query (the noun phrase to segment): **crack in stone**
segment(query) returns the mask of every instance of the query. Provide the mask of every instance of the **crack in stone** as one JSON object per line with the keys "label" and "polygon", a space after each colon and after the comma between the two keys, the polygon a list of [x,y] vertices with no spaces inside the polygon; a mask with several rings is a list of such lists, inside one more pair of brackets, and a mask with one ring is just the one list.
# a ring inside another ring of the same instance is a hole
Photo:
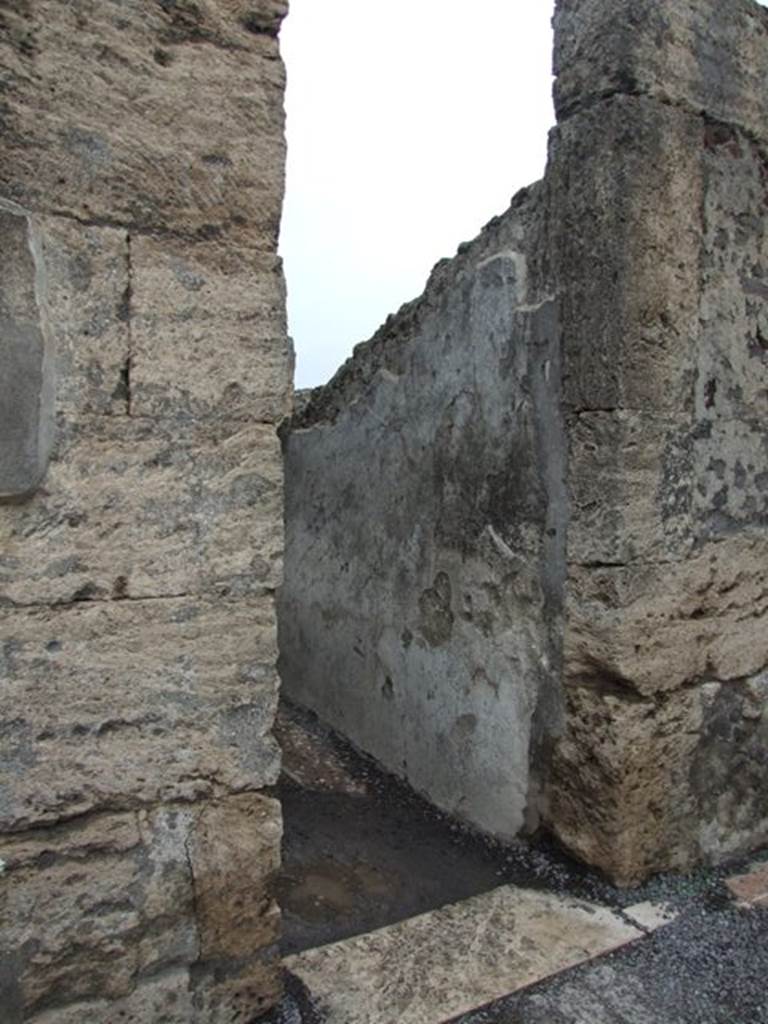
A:
{"label": "crack in stone", "polygon": [[126,232],[126,265],[127,283],[123,298],[122,317],[126,323],[127,337],[127,355],[121,373],[121,383],[125,391],[126,416],[132,416],[132,387],[131,374],[133,363],[133,336],[132,327],[133,275],[131,237],[131,232]]}

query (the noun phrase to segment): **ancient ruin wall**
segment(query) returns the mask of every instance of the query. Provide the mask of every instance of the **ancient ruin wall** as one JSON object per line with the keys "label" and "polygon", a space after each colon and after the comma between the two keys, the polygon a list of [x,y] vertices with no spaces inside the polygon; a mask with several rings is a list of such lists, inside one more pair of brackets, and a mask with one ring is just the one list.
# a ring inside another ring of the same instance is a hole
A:
{"label": "ancient ruin wall", "polygon": [[[556,127],[545,182],[455,260],[438,268],[423,298],[396,316],[309,404],[286,437],[288,582],[283,599],[281,647],[287,689],[442,806],[501,836],[539,818],[577,854],[625,883],[663,869],[750,849],[768,840],[768,585],[768,159],[768,12],[748,0],[725,5],[712,0],[561,0],[556,9]],[[514,286],[490,280],[488,267],[514,267]]]}
{"label": "ancient ruin wall", "polygon": [[270,733],[277,693],[274,591],[281,577],[282,472],[276,428],[290,401],[291,354],[286,335],[283,277],[275,250],[283,188],[283,70],[276,37],[286,6],[281,0],[23,0],[0,6],[0,253],[0,337],[3,365],[0,401],[0,773],[0,1005],[4,1022],[207,1021],[248,1017],[273,1002],[279,986],[274,948],[278,918],[267,885],[279,858],[280,806],[262,791],[276,780],[279,754]]}
{"label": "ancient ruin wall", "polygon": [[768,431],[768,79],[768,12],[749,0],[608,4],[600,0],[562,0],[555,15],[558,126],[549,174],[562,214],[555,252],[563,299],[563,403],[568,426],[570,514],[564,680],[568,697],[568,731],[555,753],[547,816],[556,833],[581,856],[629,882],[652,871],[746,850],[768,841]]}
{"label": "ancient ruin wall", "polygon": [[558,309],[548,292],[541,257],[546,248],[545,196],[538,187],[517,197],[510,209],[453,259],[437,266],[422,298],[401,309],[310,402],[285,434],[287,527],[286,580],[280,603],[281,672],[287,695],[308,706],[442,808],[490,832],[509,837],[523,828],[530,805],[529,751],[542,723],[558,720],[550,689],[558,666],[564,543],[563,471],[565,448],[559,412]]}

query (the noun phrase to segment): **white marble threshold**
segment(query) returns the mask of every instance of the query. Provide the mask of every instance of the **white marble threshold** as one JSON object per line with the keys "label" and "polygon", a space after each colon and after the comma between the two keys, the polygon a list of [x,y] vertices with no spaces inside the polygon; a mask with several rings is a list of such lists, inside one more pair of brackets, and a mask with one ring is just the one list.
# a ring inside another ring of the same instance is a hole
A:
{"label": "white marble threshold", "polygon": [[665,916],[646,905],[637,916],[640,928],[610,909],[565,896],[507,886],[378,930],[286,958],[285,967],[303,981],[327,1024],[439,1024],[572,967],[640,939],[653,927],[665,923]]}

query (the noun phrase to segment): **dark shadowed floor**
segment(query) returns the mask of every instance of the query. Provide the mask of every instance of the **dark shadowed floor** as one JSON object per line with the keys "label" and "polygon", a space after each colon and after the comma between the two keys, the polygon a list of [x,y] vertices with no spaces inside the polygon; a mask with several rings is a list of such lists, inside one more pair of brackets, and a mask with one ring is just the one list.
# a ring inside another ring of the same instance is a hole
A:
{"label": "dark shadowed floor", "polygon": [[[763,1024],[768,1024],[768,910],[739,910],[733,905],[722,880],[748,862],[685,876],[662,876],[636,890],[619,890],[545,840],[503,847],[463,828],[428,805],[402,783],[385,774],[310,715],[285,705],[279,715],[279,737],[284,749],[284,774],[279,787],[285,820],[284,865],[277,889],[284,916],[283,953],[288,955],[372,931],[507,885],[583,899],[618,912],[648,900],[665,903],[679,915],[675,921],[614,953],[566,971],[459,1019],[462,1024]],[[323,1016],[299,979],[289,976],[285,1001],[263,1024],[346,1024],[349,1019]],[[361,1006],[360,1022],[376,1022]],[[442,1024],[438,1005],[429,1024]]]}

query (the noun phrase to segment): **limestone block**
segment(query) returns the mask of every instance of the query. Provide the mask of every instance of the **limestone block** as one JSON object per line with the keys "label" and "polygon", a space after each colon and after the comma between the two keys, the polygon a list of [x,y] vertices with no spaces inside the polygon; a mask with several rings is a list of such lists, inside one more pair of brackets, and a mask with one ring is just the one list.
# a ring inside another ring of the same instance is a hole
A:
{"label": "limestone block", "polygon": [[[175,968],[155,977],[149,978],[141,982],[125,997],[108,1001],[102,998],[76,1003],[42,1012],[34,1017],[34,1024],[124,1024],[148,1024],[155,1021],[165,1024],[211,1024],[204,1019],[196,1016],[188,968]],[[9,1024],[17,1024],[17,1020],[12,1018]]]}
{"label": "limestone block", "polygon": [[[141,980],[130,994],[123,998],[111,1001],[99,1000],[77,1003],[38,1014],[34,1018],[34,1024],[144,1024],[230,1024],[234,1021],[252,1019],[277,1003],[282,993],[282,979],[278,961],[273,959],[265,962],[251,964],[236,977],[218,981],[212,974],[201,975],[197,967],[191,977],[189,970],[176,968],[164,972],[158,976]],[[18,1024],[13,1018],[8,1024]]]}
{"label": "limestone block", "polygon": [[696,357],[696,415],[705,422],[722,417],[763,420],[768,412],[768,223],[764,214],[767,202],[764,156],[754,140],[726,125],[711,124],[706,128],[703,161],[705,179],[700,310],[701,325]]}
{"label": "limestone block", "polygon": [[129,320],[130,312],[130,275],[127,232],[106,227],[89,227],[62,217],[40,217],[41,253],[45,269],[56,382],[56,409],[69,415],[126,413],[130,346]]}
{"label": "limestone block", "polygon": [[282,198],[284,154],[282,98],[285,74],[274,35],[286,4],[252,4],[242,0],[185,0],[169,5],[107,0],[97,5],[80,2],[62,5],[56,0],[34,0],[20,8],[5,10],[2,36],[4,157],[0,171],[0,192],[31,209],[55,209],[87,222],[104,221],[146,231],[172,229],[190,236],[244,238],[267,250],[275,247]]}
{"label": "limestone block", "polygon": [[678,0],[611,0],[558,0],[555,18],[555,100],[559,119],[618,92],[653,96],[661,102],[688,105],[694,112],[705,111],[710,117],[740,125],[763,140],[768,136],[768,121],[765,114],[768,89],[764,73],[768,58],[768,12],[752,0],[700,0],[696,4]]}
{"label": "limestone block", "polygon": [[698,295],[703,185],[701,158],[703,122],[685,111],[660,105],[646,99],[619,95],[562,123],[555,132],[547,176],[553,208],[558,212],[554,226],[553,249],[557,279],[564,283],[561,315],[564,343],[564,402],[574,410],[609,411],[617,407],[677,416],[691,408],[694,344],[699,327]]}
{"label": "limestone block", "polygon": [[693,468],[690,447],[690,423],[687,417],[661,417],[651,411],[645,412],[616,410],[609,412],[583,412],[570,418],[568,435],[569,451],[569,485],[572,505],[568,541],[569,560],[584,564],[621,565],[637,561],[676,561],[685,557],[693,542],[691,519]]}
{"label": "limestone block", "polygon": [[256,789],[275,782],[279,755],[271,734],[277,691],[274,614],[271,596],[234,600],[191,597],[141,601],[77,602],[69,606],[2,611],[0,618],[3,640],[1,674],[4,683],[3,716],[0,751],[0,831],[81,815],[99,807],[133,806],[164,800],[195,800],[228,790]]}
{"label": "limestone block", "polygon": [[293,354],[286,333],[284,284],[280,259],[255,250],[212,243],[189,245],[176,240],[159,240],[137,236],[131,240],[132,319],[131,326],[130,408],[133,416],[205,418],[222,417],[277,422],[289,412]]}
{"label": "limestone block", "polygon": [[21,208],[0,199],[0,359],[3,365],[0,380],[0,499],[26,496],[38,486],[45,474],[53,437],[53,371],[45,273],[38,225]]}
{"label": "limestone block", "polygon": [[706,540],[730,536],[736,531],[759,531],[762,525],[768,522],[768,434],[763,421],[756,418],[748,422],[728,416],[705,422],[706,429],[695,431],[693,443],[693,477],[695,481],[692,508],[697,536]]}
{"label": "limestone block", "polygon": [[7,507],[0,523],[0,598],[22,605],[91,600],[155,597],[201,593],[228,595],[259,593],[278,584],[281,577],[282,535],[282,471],[278,441],[273,427],[243,424],[234,429],[112,417],[94,417],[62,424],[55,458],[45,487],[23,506]]}
{"label": "limestone block", "polygon": [[[4,867],[0,882],[0,1004],[11,1013],[8,1024],[34,1017],[38,1008],[57,1006],[58,1020],[153,1020],[149,1008],[179,1003],[184,1024],[231,1020],[235,1004],[249,1017],[270,1005],[279,994],[279,968],[273,953],[261,953],[274,943],[278,916],[268,888],[279,859],[281,828],[279,803],[256,794],[246,794],[207,804],[166,806],[122,814],[101,814],[0,839],[0,854]],[[235,955],[238,965],[222,980],[205,963],[209,957],[219,964],[225,955]],[[198,980],[177,969],[179,963],[195,964]],[[81,1000],[111,1000],[86,1008]],[[226,920],[232,924],[232,936],[225,933]]]}
{"label": "limestone block", "polygon": [[263,958],[263,962],[253,960],[238,971],[233,969],[229,977],[217,974],[215,968],[207,975],[198,976],[192,1024],[230,1024],[234,1021],[253,1020],[278,1003],[283,993],[282,969],[277,954]]}
{"label": "limestone block", "polygon": [[697,814],[691,828],[698,849],[708,861],[720,861],[747,853],[768,844],[768,764],[765,757],[768,746],[768,670],[736,684],[704,686],[704,720],[699,744],[691,768],[690,781],[697,800]]}
{"label": "limestone block", "polygon": [[607,682],[602,684],[567,687],[568,729],[553,751],[544,800],[543,819],[560,841],[579,858],[605,871],[617,884],[636,884],[653,871],[683,868],[692,858],[690,837],[685,835],[685,827],[693,818],[696,803],[687,782],[702,722],[702,696],[698,690],[680,690],[662,703],[640,699]]}
{"label": "limestone block", "polygon": [[753,674],[768,664],[768,538],[761,536],[737,535],[705,546],[687,561],[644,565],[589,567],[571,566],[569,574],[568,613],[564,653],[566,678],[579,682],[609,683],[631,693],[645,695],[660,693],[706,679],[736,680]]}
{"label": "limestone block", "polygon": [[684,869],[700,859],[719,860],[746,852],[768,839],[768,773],[764,756],[768,737],[768,676],[763,673],[748,680],[723,684],[714,682],[664,695],[664,699],[647,700],[605,679],[568,687],[568,730],[555,748],[545,800],[545,819],[561,841],[579,857],[602,869],[621,884],[635,884],[654,872]]}
{"label": "limestone block", "polygon": [[269,878],[279,867],[282,830],[279,803],[254,794],[245,794],[205,806],[198,817],[189,849],[189,856],[194,878],[197,919],[202,959],[230,958],[241,959],[251,956],[254,951],[273,945],[279,937],[279,911],[268,888],[254,886],[253,869],[256,864],[262,877]]}
{"label": "limestone block", "polygon": [[[154,963],[173,960],[178,956],[195,957],[192,889],[182,843],[176,868],[186,876],[184,886],[174,885],[166,864],[154,864],[152,846],[142,842],[136,814],[103,815],[78,823],[0,839],[0,855],[7,866],[0,881],[3,955],[17,957],[16,997],[26,1013],[33,1013],[39,1004],[75,1001],[95,996],[117,999],[131,992],[138,972]],[[149,908],[144,901],[144,888],[161,867],[166,872],[167,898],[164,904]],[[153,935],[155,956],[143,962],[140,934]],[[162,948],[162,938],[174,930],[187,938]]]}

